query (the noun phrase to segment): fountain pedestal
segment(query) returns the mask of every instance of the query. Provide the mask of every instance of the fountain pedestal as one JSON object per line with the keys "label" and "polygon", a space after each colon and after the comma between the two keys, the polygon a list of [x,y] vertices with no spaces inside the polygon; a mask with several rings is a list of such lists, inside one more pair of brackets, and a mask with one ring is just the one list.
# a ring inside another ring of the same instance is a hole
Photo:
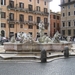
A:
{"label": "fountain pedestal", "polygon": [[19,51],[39,51],[43,50],[50,51],[48,50],[59,51],[63,51],[65,46],[68,46],[70,50],[71,46],[71,43],[51,43],[47,44],[37,43],[24,43],[26,44],[21,43],[17,44],[19,43],[4,43],[4,48],[7,52],[7,49],[9,51],[13,50],[18,52]]}

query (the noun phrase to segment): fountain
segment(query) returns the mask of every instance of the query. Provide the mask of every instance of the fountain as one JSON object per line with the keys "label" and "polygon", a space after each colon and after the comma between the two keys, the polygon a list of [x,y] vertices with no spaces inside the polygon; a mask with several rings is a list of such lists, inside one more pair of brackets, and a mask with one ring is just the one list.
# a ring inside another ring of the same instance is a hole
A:
{"label": "fountain", "polygon": [[16,37],[12,37],[10,42],[8,42],[4,43],[4,47],[6,51],[8,50],[9,51],[13,50],[18,52],[19,51],[29,51],[27,50],[31,51],[35,51],[33,50],[37,51],[36,50],[42,51],[40,50],[47,50],[45,51],[52,50],[59,50],[57,51],[61,50],[60,51],[64,50],[64,47],[67,46],[70,48],[71,48],[71,43],[69,42],[62,42],[59,40],[59,36],[60,36],[59,32],[56,32],[53,38],[52,39],[50,38],[46,35],[44,35],[44,29],[45,31],[44,25],[45,24],[41,21],[38,26],[39,26],[39,30],[40,36],[37,40],[38,41],[34,41],[31,36],[30,34],[26,34],[25,38],[23,35],[25,34],[22,32],[20,32],[18,36],[20,39],[20,41],[16,41],[15,38]]}

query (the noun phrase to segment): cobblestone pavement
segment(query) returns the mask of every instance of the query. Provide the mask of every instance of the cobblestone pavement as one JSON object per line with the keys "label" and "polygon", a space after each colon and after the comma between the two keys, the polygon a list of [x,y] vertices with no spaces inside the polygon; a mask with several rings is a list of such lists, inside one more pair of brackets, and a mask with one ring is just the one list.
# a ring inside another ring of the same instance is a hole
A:
{"label": "cobblestone pavement", "polygon": [[62,59],[54,60],[54,61],[47,63],[42,63],[28,62],[18,62],[20,61],[14,62],[0,62],[0,75],[74,75],[75,73],[75,57],[70,58],[72,57],[69,58],[67,59],[68,58],[64,59],[66,58]]}
{"label": "cobblestone pavement", "polygon": [[[54,61],[53,59],[49,59],[53,61],[50,62],[44,63],[37,62],[37,59],[36,62],[33,60],[29,60],[31,61],[23,59],[17,60],[16,59],[12,60],[8,59],[7,61],[6,59],[4,60],[0,58],[0,75],[74,75],[75,73],[75,56],[71,56],[73,57],[66,58],[62,57],[63,58],[57,58],[59,59],[55,58]],[[4,47],[2,46],[0,46],[0,52],[4,52]],[[75,48],[74,50],[75,44],[73,44],[73,52],[72,49],[70,53],[74,53],[75,55],[75,50],[74,52]],[[54,53],[51,54],[54,55]]]}

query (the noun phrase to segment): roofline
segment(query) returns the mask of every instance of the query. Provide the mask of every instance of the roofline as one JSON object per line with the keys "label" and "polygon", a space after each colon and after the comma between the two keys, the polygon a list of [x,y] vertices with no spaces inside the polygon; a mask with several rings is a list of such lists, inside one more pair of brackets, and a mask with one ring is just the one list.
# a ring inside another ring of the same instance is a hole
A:
{"label": "roofline", "polygon": [[66,6],[70,4],[74,4],[75,2],[75,1],[70,1],[72,2],[64,3],[63,3],[58,6]]}

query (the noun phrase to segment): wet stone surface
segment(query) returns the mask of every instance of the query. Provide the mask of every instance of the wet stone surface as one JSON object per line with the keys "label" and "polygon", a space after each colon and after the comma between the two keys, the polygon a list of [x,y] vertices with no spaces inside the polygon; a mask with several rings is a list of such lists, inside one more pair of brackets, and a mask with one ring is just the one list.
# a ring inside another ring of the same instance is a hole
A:
{"label": "wet stone surface", "polygon": [[70,58],[72,57],[69,58],[65,59],[67,58],[55,60],[51,62],[46,63],[42,63],[30,62],[21,62],[23,61],[19,62],[18,61],[16,62],[3,62],[5,61],[1,62],[0,63],[0,75],[74,75],[75,73],[75,57]]}

